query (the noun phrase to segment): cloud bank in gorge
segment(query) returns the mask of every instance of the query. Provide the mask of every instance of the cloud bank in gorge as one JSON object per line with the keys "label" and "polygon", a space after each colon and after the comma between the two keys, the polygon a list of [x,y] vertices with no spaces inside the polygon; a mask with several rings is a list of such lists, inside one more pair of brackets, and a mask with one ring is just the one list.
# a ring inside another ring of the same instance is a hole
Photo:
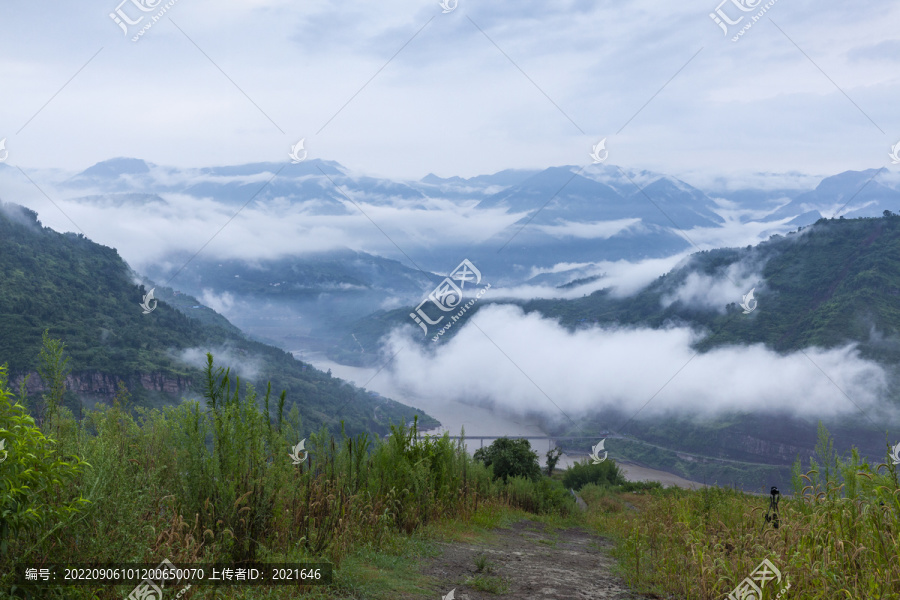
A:
{"label": "cloud bank in gorge", "polygon": [[538,413],[549,419],[562,418],[561,410],[571,418],[608,408],[628,414],[659,415],[670,410],[711,416],[725,411],[758,412],[786,412],[795,416],[835,417],[865,410],[872,416],[885,407],[881,403],[887,388],[887,374],[879,364],[862,359],[853,345],[827,350],[813,348],[782,356],[760,345],[721,347],[699,355],[691,346],[703,334],[681,326],[664,329],[595,327],[569,332],[554,321],[509,305],[491,305],[479,311],[474,321],[432,351],[400,351],[417,345],[418,337],[411,326],[394,330],[384,341],[384,351],[395,356],[390,368],[391,385],[413,396],[485,404],[512,413]]}

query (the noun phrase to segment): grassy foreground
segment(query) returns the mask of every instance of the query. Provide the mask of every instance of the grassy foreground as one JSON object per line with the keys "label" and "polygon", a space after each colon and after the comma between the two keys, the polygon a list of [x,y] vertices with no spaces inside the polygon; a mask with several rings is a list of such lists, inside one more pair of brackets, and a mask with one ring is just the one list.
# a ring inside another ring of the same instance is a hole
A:
{"label": "grassy foreground", "polygon": [[[329,563],[335,571],[331,586],[305,586],[301,591],[312,598],[376,598],[416,589],[413,560],[429,552],[426,540],[436,524],[476,524],[491,517],[501,507],[526,509],[535,513],[562,515],[573,513],[574,501],[559,482],[543,477],[494,479],[492,469],[468,456],[461,444],[448,438],[420,437],[415,427],[396,426],[388,440],[370,439],[367,434],[337,439],[324,430],[305,436],[303,450],[296,450],[303,429],[296,411],[283,415],[283,395],[270,419],[270,393],[260,398],[252,388],[231,379],[227,371],[215,367],[210,354],[206,370],[205,407],[194,401],[161,410],[130,410],[128,393],[123,387],[112,406],[99,406],[79,421],[58,403],[65,385],[53,385],[37,411],[39,426],[26,410],[24,393],[17,398],[8,387],[6,368],[0,366],[0,456],[0,584],[0,596],[83,599],[126,598],[134,586],[16,588],[11,575],[16,563],[160,563],[164,558],[181,567],[196,563]],[[181,597],[293,598],[297,587],[195,587]],[[393,572],[391,594],[387,591],[384,574]],[[47,378],[52,382],[55,369],[47,368]],[[291,460],[292,450],[302,461]]]}
{"label": "grassy foreground", "polygon": [[[636,590],[687,600],[721,599],[726,597],[767,558],[780,572],[783,581],[771,580],[764,585],[762,598],[800,598],[807,600],[857,599],[864,600],[900,599],[900,488],[896,466],[889,460],[873,468],[860,460],[855,451],[845,460],[834,455],[828,434],[820,425],[818,453],[821,465],[813,461],[805,475],[798,460],[794,467],[794,495],[778,501],[779,527],[764,519],[771,499],[717,487],[689,491],[672,488],[641,493],[618,493],[591,484],[582,488],[581,494],[590,507],[587,516],[595,530],[611,536],[617,543],[614,555],[618,560],[621,574]],[[733,595],[739,600],[752,596]]]}
{"label": "grassy foreground", "polygon": [[[0,597],[102,600],[128,597],[134,586],[16,588],[11,573],[17,563],[160,563],[164,558],[181,567],[197,563],[329,563],[335,571],[332,585],[296,587],[195,587],[173,591],[168,597],[269,599],[398,598],[431,597],[433,588],[417,568],[421,559],[438,555],[437,541],[470,540],[527,515],[558,527],[581,526],[613,539],[621,575],[634,589],[664,598],[708,600],[725,598],[767,559],[783,579],[765,583],[762,598],[894,600],[900,598],[900,496],[897,471],[891,460],[871,468],[854,452],[843,460],[834,453],[827,432],[820,428],[819,463],[811,463],[806,473],[794,465],[794,496],[780,500],[778,529],[763,518],[769,499],[716,487],[694,492],[624,482],[611,460],[599,465],[579,464],[553,477],[511,475],[523,450],[513,441],[489,457],[492,467],[467,455],[462,446],[448,438],[419,437],[416,427],[397,426],[387,440],[309,433],[300,452],[302,424],[296,411],[283,415],[283,395],[270,418],[269,393],[260,398],[251,387],[243,388],[207,356],[205,407],[193,401],[161,410],[130,410],[128,393],[123,387],[112,406],[99,406],[79,422],[58,401],[65,389],[54,377],[54,364],[60,365],[61,348],[49,347],[46,374],[52,385],[35,421],[28,413],[25,396],[9,390],[5,366],[0,374]],[[589,509],[580,514],[565,487],[578,488]],[[483,593],[502,595],[505,588],[479,580]],[[303,461],[291,460],[292,449]]]}

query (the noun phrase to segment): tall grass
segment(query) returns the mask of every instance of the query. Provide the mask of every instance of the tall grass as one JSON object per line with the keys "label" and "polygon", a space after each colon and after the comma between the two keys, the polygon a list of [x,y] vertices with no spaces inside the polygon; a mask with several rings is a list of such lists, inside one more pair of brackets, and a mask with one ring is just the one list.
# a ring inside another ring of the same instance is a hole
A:
{"label": "tall grass", "polygon": [[[879,600],[900,598],[900,487],[895,466],[889,461],[871,468],[854,450],[847,460],[834,456],[827,433],[820,427],[819,457],[824,467],[814,462],[804,474],[799,461],[795,464],[795,495],[779,501],[780,526],[776,529],[763,518],[770,499],[712,486],[696,492],[673,489],[651,491],[649,495],[622,494],[616,501],[590,488],[581,493],[591,507],[590,515],[598,529],[614,534],[620,542],[615,552],[627,582],[643,590],[688,599],[723,599],[765,559],[769,559],[790,583],[789,597],[813,600],[837,598]],[[775,598],[779,587],[764,588],[764,598]],[[640,511],[623,510],[621,499],[634,504]]]}
{"label": "tall grass", "polygon": [[[0,572],[10,573],[15,561],[48,562],[134,562],[157,563],[166,558],[177,564],[255,560],[279,562],[310,560],[330,561],[337,568],[353,552],[383,548],[393,536],[410,534],[430,522],[442,518],[470,519],[481,503],[503,504],[535,511],[569,512],[571,502],[556,482],[493,481],[491,470],[468,456],[461,441],[419,435],[416,424],[393,426],[386,441],[363,433],[353,437],[321,431],[304,435],[297,408],[284,415],[284,395],[279,398],[273,419],[269,417],[270,390],[262,397],[215,364],[208,354],[203,405],[192,401],[159,410],[129,410],[127,391],[123,387],[112,406],[99,406],[77,422],[66,408],[58,408],[41,427],[54,433],[58,455],[80,457],[88,465],[48,501],[66,507],[81,496],[89,502],[63,524],[56,522],[23,530],[10,540],[10,550],[0,556]],[[123,596],[108,589],[70,588],[63,593],[66,598],[110,598]],[[292,464],[289,452],[304,437],[308,453],[301,465]],[[10,583],[8,575],[0,583],[8,591]],[[0,396],[0,401],[12,403],[12,395]]]}

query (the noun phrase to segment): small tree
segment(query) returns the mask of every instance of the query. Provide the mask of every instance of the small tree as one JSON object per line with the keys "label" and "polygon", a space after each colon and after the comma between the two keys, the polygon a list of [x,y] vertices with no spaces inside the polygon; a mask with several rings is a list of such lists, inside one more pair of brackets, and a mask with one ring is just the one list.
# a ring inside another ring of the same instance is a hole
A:
{"label": "small tree", "polygon": [[525,439],[512,439],[504,437],[496,440],[486,448],[481,448],[474,453],[474,458],[493,468],[494,479],[501,478],[506,482],[509,477],[515,476],[526,477],[534,481],[541,477],[541,470],[539,465],[537,453],[532,450],[529,441]]}
{"label": "small tree", "polygon": [[131,407],[131,396],[126,384],[122,380],[118,380],[117,385],[117,392],[113,402],[114,406],[122,409],[123,411],[128,412]]}
{"label": "small tree", "polygon": [[43,394],[44,404],[43,409],[39,414],[39,423],[42,427],[45,423],[50,424],[52,417],[58,407],[62,404],[65,391],[65,380],[69,373],[68,364],[68,358],[64,356],[65,345],[60,339],[50,339],[48,330],[44,330],[42,338],[42,346],[39,356],[40,363],[39,372],[45,388],[49,387],[49,393]]}
{"label": "small tree", "polygon": [[555,447],[547,452],[546,456],[547,462],[547,476],[552,478],[552,474],[562,454],[561,448]]}

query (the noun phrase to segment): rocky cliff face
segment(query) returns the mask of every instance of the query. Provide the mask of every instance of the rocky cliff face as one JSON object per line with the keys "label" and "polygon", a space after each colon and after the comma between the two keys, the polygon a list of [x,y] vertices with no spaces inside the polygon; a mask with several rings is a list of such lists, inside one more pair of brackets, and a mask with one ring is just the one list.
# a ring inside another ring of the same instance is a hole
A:
{"label": "rocky cliff face", "polygon": [[[66,389],[81,394],[106,397],[110,399],[114,398],[117,392],[119,378],[100,372],[70,373],[66,379]],[[141,374],[139,381],[141,386],[148,390],[176,394],[182,393],[190,389],[190,381],[180,377],[172,377],[160,372]],[[26,387],[29,395],[43,393],[49,390],[36,372],[31,372]],[[13,390],[17,391],[25,375],[20,375],[11,382]]]}
{"label": "rocky cliff face", "polygon": [[145,389],[173,394],[182,393],[190,388],[190,384],[189,380],[178,377],[175,378],[166,376],[162,373],[150,373],[148,374],[141,374],[140,383]]}

